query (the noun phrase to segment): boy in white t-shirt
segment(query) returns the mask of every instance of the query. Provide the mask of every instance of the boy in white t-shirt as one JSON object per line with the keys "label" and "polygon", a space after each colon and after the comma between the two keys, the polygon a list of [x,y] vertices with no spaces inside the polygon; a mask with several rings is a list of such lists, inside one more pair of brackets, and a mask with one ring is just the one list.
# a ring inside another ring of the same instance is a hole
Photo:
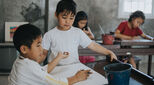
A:
{"label": "boy in white t-shirt", "polygon": [[56,56],[58,51],[60,51],[65,52],[65,51],[70,53],[69,57],[66,58],[61,60],[59,63],[59,65],[64,65],[77,63],[81,62],[79,60],[78,49],[79,45],[83,47],[84,48],[88,47],[90,49],[98,53],[107,55],[111,56],[111,62],[113,59],[117,59],[117,58],[113,52],[109,50],[108,50],[100,45],[92,41],[83,31],[78,28],[72,27],[72,23],[73,24],[76,12],[76,3],[72,0],[61,0],[57,5],[57,6],[56,10],[55,15],[58,20],[58,26],[57,26],[49,31],[44,35],[42,45],[44,49],[43,54],[45,56],[47,56],[49,50],[51,50],[51,54],[48,59],[49,62]]}
{"label": "boy in white t-shirt", "polygon": [[63,78],[61,77],[57,78],[47,73],[50,73],[58,63],[60,60],[65,58],[69,56],[69,53],[67,52],[61,53],[63,52],[58,52],[57,56],[47,65],[45,66],[40,66],[39,63],[41,63],[45,58],[46,57],[42,56],[43,52],[43,49],[41,45],[42,40],[41,31],[36,27],[30,24],[24,24],[26,25],[19,26],[17,30],[16,30],[14,34],[13,41],[15,48],[19,51],[20,55],[16,60],[13,65],[10,75],[8,79],[9,83],[9,85],[71,85],[74,83],[84,80],[86,80],[89,75],[90,74],[88,74],[90,70],[82,70],[77,72],[74,76],[67,78]]}

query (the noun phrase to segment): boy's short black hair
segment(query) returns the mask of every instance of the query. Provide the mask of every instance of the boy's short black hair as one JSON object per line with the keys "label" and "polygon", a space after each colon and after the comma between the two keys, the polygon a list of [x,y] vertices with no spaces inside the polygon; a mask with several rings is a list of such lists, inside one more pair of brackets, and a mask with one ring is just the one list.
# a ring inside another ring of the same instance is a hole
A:
{"label": "boy's short black hair", "polygon": [[23,44],[24,45],[30,48],[31,48],[31,46],[33,42],[33,40],[34,40],[40,36],[41,36],[41,32],[40,29],[33,25],[29,24],[26,24],[19,26],[15,32],[13,38],[13,42],[16,49],[21,53],[20,48]]}
{"label": "boy's short black hair", "polygon": [[[79,11],[76,15],[73,25],[75,27],[79,27],[78,24],[79,21],[82,20],[88,20],[88,15],[83,11]],[[88,23],[89,22],[87,22],[85,27],[81,28],[83,29],[83,28],[87,29]]]}
{"label": "boy's short black hair", "polygon": [[143,19],[143,23],[142,24],[144,23],[145,17],[144,13],[143,12],[138,10],[138,11],[133,12],[130,16],[128,20],[130,22],[131,22],[133,18],[139,18],[139,17]]}
{"label": "boy's short black hair", "polygon": [[76,3],[72,0],[62,0],[58,2],[56,10],[56,14],[57,16],[62,12],[66,11],[70,13],[71,11],[72,13],[72,14],[76,15]]}

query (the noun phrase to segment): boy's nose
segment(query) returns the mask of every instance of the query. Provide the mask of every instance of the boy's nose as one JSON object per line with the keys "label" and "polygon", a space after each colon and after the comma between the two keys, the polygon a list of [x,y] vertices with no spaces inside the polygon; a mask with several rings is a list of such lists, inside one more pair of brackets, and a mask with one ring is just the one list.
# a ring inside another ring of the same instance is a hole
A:
{"label": "boy's nose", "polygon": [[43,51],[42,44],[40,47],[40,51]]}
{"label": "boy's nose", "polygon": [[69,23],[69,19],[66,19],[65,23]]}

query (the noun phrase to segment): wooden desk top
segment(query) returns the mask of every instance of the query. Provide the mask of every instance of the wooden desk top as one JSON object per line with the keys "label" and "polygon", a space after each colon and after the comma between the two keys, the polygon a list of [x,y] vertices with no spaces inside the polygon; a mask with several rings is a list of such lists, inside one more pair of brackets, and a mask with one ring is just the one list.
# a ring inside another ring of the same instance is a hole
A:
{"label": "wooden desk top", "polygon": [[[102,43],[96,42],[98,43],[104,47],[112,51],[118,56],[122,55],[126,55],[127,53],[128,52],[129,52],[133,55],[154,55],[154,41],[150,40],[125,40],[121,41],[116,42],[116,44],[112,45],[103,45]],[[79,47],[79,55],[82,56],[98,56],[102,54],[100,54],[90,50],[87,48],[83,48]],[[132,46],[130,45],[137,46],[132,48],[126,48],[122,46]]]}
{"label": "wooden desk top", "polygon": [[[104,45],[102,46],[114,52],[117,56],[126,55],[127,53],[128,52],[129,52],[133,55],[154,55],[154,48],[119,48],[119,46],[117,47],[113,45],[112,47],[112,45],[104,46]],[[103,55],[98,53],[97,53],[87,48],[79,48],[79,55],[82,56],[96,56]]]}
{"label": "wooden desk top", "polygon": [[116,41],[114,42],[119,42],[121,46],[154,46],[154,41],[150,40],[141,39],[139,40],[126,40]]}

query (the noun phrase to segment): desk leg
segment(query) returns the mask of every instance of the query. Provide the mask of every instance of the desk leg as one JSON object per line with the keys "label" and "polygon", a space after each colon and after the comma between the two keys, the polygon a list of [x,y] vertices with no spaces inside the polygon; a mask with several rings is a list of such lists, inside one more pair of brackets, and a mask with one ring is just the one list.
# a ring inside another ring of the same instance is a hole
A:
{"label": "desk leg", "polygon": [[152,59],[152,55],[149,55],[148,64],[148,73],[146,74],[151,75],[151,69]]}

